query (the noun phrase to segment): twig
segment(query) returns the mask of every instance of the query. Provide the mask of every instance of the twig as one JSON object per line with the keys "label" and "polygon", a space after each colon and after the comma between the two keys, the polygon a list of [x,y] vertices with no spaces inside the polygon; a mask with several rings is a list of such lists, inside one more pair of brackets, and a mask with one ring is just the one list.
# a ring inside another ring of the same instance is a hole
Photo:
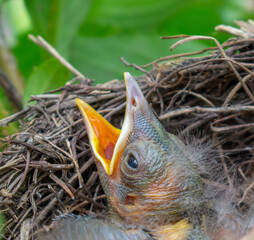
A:
{"label": "twig", "polygon": [[[239,92],[239,88],[240,89],[242,85],[240,81],[231,91],[228,95],[223,104],[223,106],[226,106],[232,99],[235,95],[238,90]],[[253,76],[251,74],[247,74],[249,75],[245,76],[242,80],[244,83],[251,79]]]}
{"label": "twig", "polygon": [[248,193],[254,186],[254,182],[251,183],[253,184],[250,184],[244,192],[243,196],[242,197],[239,201],[238,204],[241,204],[244,200]]}
{"label": "twig", "polygon": [[52,164],[45,161],[31,161],[29,165],[29,167],[39,169],[46,171],[52,171],[67,170],[73,168],[74,164],[75,163],[67,164]]}
{"label": "twig", "polygon": [[217,46],[223,57],[225,58],[226,62],[232,70],[241,84],[252,101],[254,104],[254,97],[249,89],[245,83],[242,79],[240,75],[237,71],[233,65],[230,61],[231,59],[227,57],[227,56],[223,48],[217,39],[213,38],[214,37],[202,36],[191,36],[184,39],[180,40],[174,44],[170,47],[170,50],[172,50],[178,46],[183,44],[184,43],[195,40],[213,40]]}
{"label": "twig", "polygon": [[1,141],[8,142],[15,144],[19,144],[24,146],[28,148],[29,149],[34,150],[38,152],[40,152],[44,154],[53,158],[57,158],[56,157],[53,153],[46,150],[40,148],[34,145],[18,140],[12,140],[0,139]]}
{"label": "twig", "polygon": [[18,110],[21,110],[22,108],[22,97],[18,90],[17,89],[4,73],[0,70],[0,85],[3,89],[5,93],[5,94],[8,98],[15,106]]}
{"label": "twig", "polygon": [[29,108],[27,108],[14,114],[5,118],[0,120],[0,126],[4,126],[9,124],[10,123],[14,121],[16,121],[24,117],[28,111],[29,112],[31,109]]}
{"label": "twig", "polygon": [[76,69],[60,55],[53,46],[52,46],[45,40],[40,36],[38,36],[36,37],[30,34],[28,36],[30,40],[31,40],[36,44],[44,48],[45,49],[54,57],[64,66],[72,72],[73,74],[81,79],[85,79],[87,78]]}
{"label": "twig", "polygon": [[135,64],[131,64],[126,61],[122,56],[121,58],[120,58],[123,63],[127,66],[130,66],[135,68],[136,69],[141,71],[145,73],[150,77],[150,73],[141,67]]}
{"label": "twig", "polygon": [[204,112],[204,113],[208,112],[213,113],[224,113],[237,112],[246,111],[253,112],[254,110],[254,106],[238,106],[224,107],[212,108],[208,108],[200,107],[196,106],[196,107],[189,108],[185,108],[171,111],[164,114],[160,116],[160,120],[163,120],[178,116],[180,115],[194,113],[200,113]]}
{"label": "twig", "polygon": [[52,173],[48,176],[53,180],[65,190],[72,199],[73,201],[75,198],[72,192],[71,191],[63,181],[53,174]]}
{"label": "twig", "polygon": [[30,159],[30,157],[31,153],[29,149],[27,152],[27,156],[25,161],[26,161],[24,172],[23,171],[22,176],[19,182],[12,192],[11,195],[14,196],[14,195],[21,186],[23,183],[27,175],[29,167]]}

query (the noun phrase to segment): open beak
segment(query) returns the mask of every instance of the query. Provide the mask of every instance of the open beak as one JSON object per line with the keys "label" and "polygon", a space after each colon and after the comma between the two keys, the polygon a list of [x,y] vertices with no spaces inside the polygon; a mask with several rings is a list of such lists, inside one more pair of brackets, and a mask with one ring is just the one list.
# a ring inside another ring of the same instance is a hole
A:
{"label": "open beak", "polygon": [[108,175],[112,174],[121,157],[123,151],[126,146],[128,139],[133,128],[134,116],[134,111],[136,111],[138,106],[142,103],[146,105],[146,101],[135,79],[127,72],[125,72],[124,75],[127,92],[126,109],[122,130],[114,127],[89,105],[80,99],[76,99],[76,102],[83,116],[92,149],[97,160],[101,163],[105,170]]}

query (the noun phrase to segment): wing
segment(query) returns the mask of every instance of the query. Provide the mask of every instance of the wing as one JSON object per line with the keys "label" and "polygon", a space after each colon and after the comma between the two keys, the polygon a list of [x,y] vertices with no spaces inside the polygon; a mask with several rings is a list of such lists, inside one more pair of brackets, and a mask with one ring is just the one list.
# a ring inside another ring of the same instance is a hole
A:
{"label": "wing", "polygon": [[51,230],[38,234],[37,239],[40,240],[120,240],[143,240],[152,239],[148,234],[141,230],[125,230],[114,225],[110,223],[105,222],[101,220],[90,218],[92,217],[81,216],[77,216],[73,215],[71,216],[67,216],[61,217],[55,221]]}

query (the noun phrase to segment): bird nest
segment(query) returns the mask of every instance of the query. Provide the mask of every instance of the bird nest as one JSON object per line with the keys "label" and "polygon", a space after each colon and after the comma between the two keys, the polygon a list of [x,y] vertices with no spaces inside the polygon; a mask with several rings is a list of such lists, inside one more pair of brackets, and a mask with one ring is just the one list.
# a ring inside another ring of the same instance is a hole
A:
{"label": "bird nest", "polygon": [[[123,81],[114,80],[105,84],[93,86],[91,80],[80,76],[58,89],[41,95],[32,96],[31,100],[33,104],[20,112],[0,121],[0,127],[17,120],[21,123],[20,132],[1,140],[4,149],[0,155],[0,208],[7,218],[4,226],[6,239],[29,239],[29,235],[39,226],[50,224],[55,217],[63,213],[76,214],[100,215],[107,210],[106,200],[98,178],[98,175],[89,145],[87,134],[81,115],[73,99],[78,98],[82,99],[91,105],[116,127],[121,127],[125,110],[126,91]],[[224,169],[226,178],[226,182],[211,182],[207,183],[220,188],[232,188],[237,184],[242,183],[245,187],[238,191],[238,202],[240,207],[251,200],[254,174],[254,36],[254,27],[253,23],[238,22],[242,30],[220,25],[217,30],[227,31],[238,37],[230,39],[221,45],[212,37],[180,35],[181,40],[176,42],[171,48],[192,40],[211,40],[215,41],[215,47],[209,48],[196,52],[186,53],[165,57],[143,66],[128,63],[122,59],[127,66],[131,66],[142,71],[143,75],[136,78],[142,90],[148,101],[152,106],[167,131],[183,135],[193,136],[198,135],[210,140],[213,147],[213,152],[217,152]],[[150,66],[154,66],[150,72],[145,69]],[[195,56],[202,53],[207,53],[201,57]]]}

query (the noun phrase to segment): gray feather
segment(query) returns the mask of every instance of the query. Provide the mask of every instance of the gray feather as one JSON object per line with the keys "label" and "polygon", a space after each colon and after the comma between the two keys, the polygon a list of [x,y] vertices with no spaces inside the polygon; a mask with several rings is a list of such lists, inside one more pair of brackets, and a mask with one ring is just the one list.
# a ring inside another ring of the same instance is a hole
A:
{"label": "gray feather", "polygon": [[45,231],[37,236],[37,240],[120,240],[143,240],[152,239],[148,234],[141,230],[137,230],[135,229],[131,230],[127,230],[107,222],[89,217],[83,216],[77,216],[74,215],[70,216],[64,216],[60,218],[54,222],[53,227],[50,231]]}

